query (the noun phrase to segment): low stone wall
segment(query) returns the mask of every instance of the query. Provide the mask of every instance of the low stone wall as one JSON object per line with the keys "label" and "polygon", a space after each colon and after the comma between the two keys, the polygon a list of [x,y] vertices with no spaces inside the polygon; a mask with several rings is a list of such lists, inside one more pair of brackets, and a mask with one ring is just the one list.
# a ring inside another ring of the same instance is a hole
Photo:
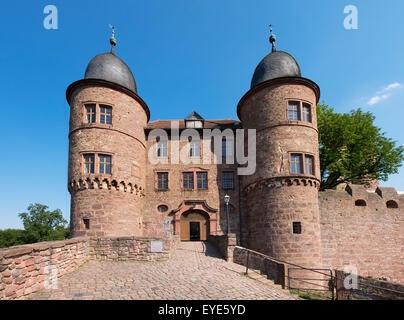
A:
{"label": "low stone wall", "polygon": [[237,243],[236,234],[230,234],[226,235],[209,235],[208,240],[211,243],[217,248],[220,253],[227,261],[231,261],[233,260],[233,256],[234,248],[236,247]]}
{"label": "low stone wall", "polygon": [[126,260],[149,261],[160,261],[169,260],[176,248],[179,242],[179,236],[174,235],[163,239],[155,238],[123,237],[97,238],[90,238],[90,249],[89,254],[91,258],[103,261],[121,261]]}
{"label": "low stone wall", "polygon": [[84,238],[75,238],[67,240],[50,242],[44,242],[13,247],[0,250],[0,300],[5,299],[22,299],[30,294],[47,286],[50,287],[54,284],[55,279],[74,270],[79,266],[86,261],[88,254],[88,239]]}
{"label": "low stone wall", "polygon": [[170,235],[163,239],[130,237],[104,238],[91,238],[83,237],[51,242],[44,242],[0,249],[0,300],[24,299],[32,293],[45,288],[53,288],[58,278],[77,269],[81,265],[88,260],[95,259],[103,261],[126,260],[153,261],[161,261],[168,260],[173,254],[180,241],[178,236]]}
{"label": "low stone wall", "polygon": [[344,286],[344,278],[349,275],[341,271],[334,271],[337,279],[337,299],[340,300],[404,300],[404,285],[400,284],[372,278],[368,278],[357,276],[358,281],[358,285],[357,289],[346,289]]}
{"label": "low stone wall", "polygon": [[248,267],[255,270],[259,270],[261,273],[267,275],[268,279],[273,280],[275,284],[278,284],[285,288],[285,284],[286,276],[285,278],[286,267],[284,264],[274,261],[266,259],[262,256],[251,252],[248,255],[248,250],[242,247],[236,246],[233,251],[233,262],[245,266],[246,266],[248,262]]}

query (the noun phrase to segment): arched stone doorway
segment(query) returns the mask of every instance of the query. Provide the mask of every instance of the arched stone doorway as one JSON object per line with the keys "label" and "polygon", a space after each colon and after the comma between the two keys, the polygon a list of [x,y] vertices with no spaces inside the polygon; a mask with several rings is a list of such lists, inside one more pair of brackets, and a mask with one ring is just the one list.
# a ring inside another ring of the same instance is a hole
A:
{"label": "arched stone doorway", "polygon": [[209,233],[209,216],[202,211],[196,210],[190,210],[185,212],[181,215],[180,222],[180,237],[181,241],[206,241]]}
{"label": "arched stone doorway", "polygon": [[[182,221],[184,217],[186,222],[186,217],[185,213],[197,213],[201,214],[204,220],[200,217],[190,216],[190,218],[196,218],[194,222],[202,221],[206,222],[206,240],[205,237],[205,231],[202,235],[201,240],[205,239],[206,241],[209,234],[217,234],[217,214],[218,210],[211,207],[206,203],[206,200],[183,200],[178,207],[171,212],[174,216],[174,232],[176,235],[180,235],[180,239],[186,241],[185,239],[190,238],[190,230],[182,232],[181,220]],[[193,228],[197,229],[197,224],[193,224]],[[193,222],[189,220],[188,223],[188,227],[191,228],[189,222]],[[184,221],[183,223],[185,228],[187,228]],[[198,227],[201,228],[201,223]],[[196,231],[193,229],[194,233]]]}

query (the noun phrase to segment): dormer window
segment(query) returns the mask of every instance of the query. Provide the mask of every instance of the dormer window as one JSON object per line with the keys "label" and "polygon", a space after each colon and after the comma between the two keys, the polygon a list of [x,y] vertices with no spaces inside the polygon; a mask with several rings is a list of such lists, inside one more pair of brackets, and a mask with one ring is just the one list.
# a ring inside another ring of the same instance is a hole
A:
{"label": "dormer window", "polygon": [[199,114],[194,111],[189,116],[184,119],[186,128],[203,128],[203,124],[204,120]]}

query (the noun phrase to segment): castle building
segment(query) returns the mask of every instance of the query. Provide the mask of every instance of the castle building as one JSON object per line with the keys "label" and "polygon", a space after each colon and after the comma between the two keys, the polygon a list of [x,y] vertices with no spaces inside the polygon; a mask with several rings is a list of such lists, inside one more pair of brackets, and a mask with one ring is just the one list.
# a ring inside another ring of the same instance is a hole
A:
{"label": "castle building", "polygon": [[[258,64],[252,77],[251,86],[238,103],[237,112],[240,120],[225,119],[207,120],[195,111],[183,119],[150,121],[150,108],[138,93],[136,83],[130,68],[113,52],[117,41],[111,37],[111,52],[99,54],[89,62],[83,79],[73,83],[67,88],[66,97],[70,106],[68,188],[71,195],[71,236],[119,236],[164,237],[167,233],[178,234],[182,240],[207,240],[210,235],[235,233],[238,244],[282,260],[309,267],[337,268],[347,264],[355,264],[364,275],[387,275],[392,279],[404,279],[401,263],[403,259],[404,223],[401,209],[404,200],[394,189],[378,187],[374,193],[358,186],[347,186],[345,190],[330,191],[319,193],[320,171],[316,108],[320,95],[319,86],[313,81],[303,77],[298,63],[290,54],[275,49],[275,37],[271,31],[272,51]],[[255,168],[248,174],[238,174],[250,164],[241,163],[236,155],[252,151],[254,155]],[[254,132],[255,149],[250,149],[250,132]],[[361,234],[355,234],[352,224],[361,230]],[[387,253],[390,257],[388,261],[382,259]],[[382,264],[384,272],[377,271]],[[354,251],[359,244],[362,249]]]}

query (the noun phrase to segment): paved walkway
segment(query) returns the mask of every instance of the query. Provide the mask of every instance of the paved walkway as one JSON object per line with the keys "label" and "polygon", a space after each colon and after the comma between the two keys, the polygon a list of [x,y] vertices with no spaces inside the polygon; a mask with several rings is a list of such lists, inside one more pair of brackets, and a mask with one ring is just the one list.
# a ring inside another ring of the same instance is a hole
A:
{"label": "paved walkway", "polygon": [[[227,262],[220,258],[215,248],[208,243],[200,242],[182,242],[171,262],[106,262],[90,261],[74,272],[60,278],[58,282],[58,289],[40,291],[30,296],[30,299],[143,299],[164,299],[181,300],[200,299],[204,300],[215,299],[227,299],[231,300],[242,299],[273,300],[281,300],[298,299],[285,291],[280,289],[267,280],[262,281],[244,276],[245,268],[236,264]],[[255,278],[264,278],[257,275]]]}

